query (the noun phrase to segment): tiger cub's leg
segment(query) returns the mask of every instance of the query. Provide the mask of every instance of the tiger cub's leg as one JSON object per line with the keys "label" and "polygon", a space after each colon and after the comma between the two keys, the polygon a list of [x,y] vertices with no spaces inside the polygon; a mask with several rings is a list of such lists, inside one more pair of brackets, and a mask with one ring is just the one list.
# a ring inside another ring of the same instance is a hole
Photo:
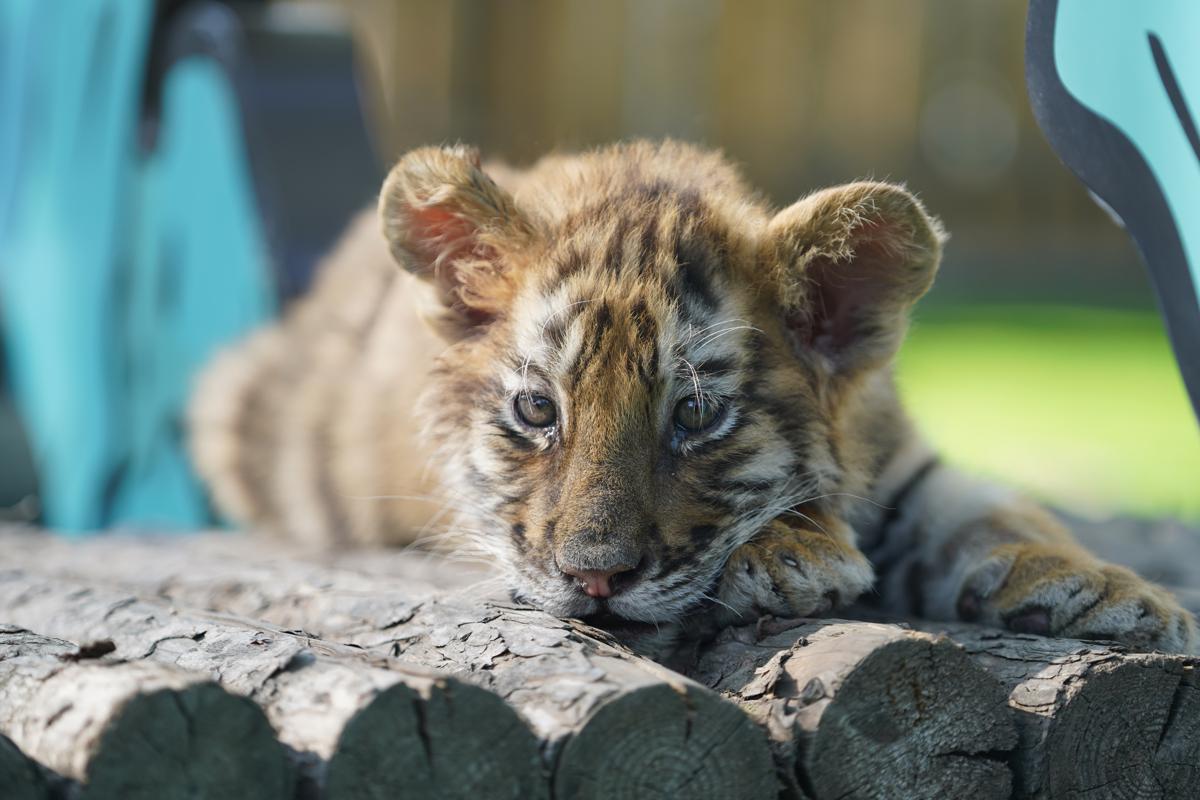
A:
{"label": "tiger cub's leg", "polygon": [[842,521],[811,511],[796,511],[773,520],[751,540],[734,551],[725,568],[717,588],[717,599],[732,621],[749,621],[764,613],[787,617],[820,615],[852,602],[873,584],[873,572],[868,561],[855,545],[852,530]]}
{"label": "tiger cub's leg", "polygon": [[1194,652],[1198,643],[1195,620],[1167,591],[1137,576],[1131,570],[1104,562],[1083,548],[1051,514],[1016,492],[969,476],[927,457],[920,463],[911,461],[902,478],[894,468],[886,471],[882,482],[894,486],[882,521],[864,547],[879,575],[879,602],[885,609],[934,619],[975,621],[1016,631],[1075,638],[1116,640],[1134,649]]}

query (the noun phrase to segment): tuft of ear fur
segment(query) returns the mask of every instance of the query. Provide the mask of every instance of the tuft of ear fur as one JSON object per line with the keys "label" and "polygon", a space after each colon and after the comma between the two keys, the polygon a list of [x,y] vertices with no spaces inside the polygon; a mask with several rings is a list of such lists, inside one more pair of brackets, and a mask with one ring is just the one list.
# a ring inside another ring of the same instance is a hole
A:
{"label": "tuft of ear fur", "polygon": [[822,354],[837,374],[850,375],[885,364],[895,354],[906,332],[910,308],[929,288],[936,273],[945,236],[938,221],[929,215],[915,196],[899,185],[874,182],[860,182],[818,191],[778,213],[769,223],[767,259],[772,287],[777,294],[787,324],[797,338],[799,347]]}
{"label": "tuft of ear fur", "polygon": [[432,322],[442,335],[455,339],[501,315],[511,291],[505,255],[518,251],[533,238],[533,227],[515,204],[511,196],[482,171],[478,151],[471,147],[425,147],[407,153],[393,168],[385,180],[378,205],[385,237],[396,262],[434,287],[442,310]]}

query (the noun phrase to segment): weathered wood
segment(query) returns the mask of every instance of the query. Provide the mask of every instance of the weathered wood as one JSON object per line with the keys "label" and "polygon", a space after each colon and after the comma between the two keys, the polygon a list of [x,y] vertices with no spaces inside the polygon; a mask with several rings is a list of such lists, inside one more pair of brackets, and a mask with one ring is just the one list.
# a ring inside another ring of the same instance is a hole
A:
{"label": "weathered wood", "polygon": [[1200,794],[1200,660],[1183,656],[1128,653],[1118,646],[1006,633],[975,626],[917,623],[927,630],[946,633],[1005,687],[1021,741],[1013,757],[1017,797],[1044,798],[1174,798],[1190,800]]}
{"label": "weathered wood", "polygon": [[[435,593],[469,586],[480,581],[480,573],[469,566],[454,565],[425,553],[383,550],[357,553],[328,554],[272,542],[265,545],[258,537],[229,533],[174,536],[103,535],[75,542],[53,536],[0,530],[0,549],[6,565],[39,574],[77,580],[91,587],[106,586],[150,599],[160,599],[184,608],[205,609],[263,620],[286,629],[301,629],[319,638],[353,628],[368,611],[374,625],[386,625],[405,618],[415,604]],[[356,565],[352,569],[336,566],[343,563]]]}
{"label": "weathered wood", "polygon": [[[893,720],[903,733],[889,751],[874,742],[857,750],[847,728],[818,725],[815,734],[800,734],[795,746],[810,740],[841,744],[820,749],[821,757],[811,761],[803,756],[818,749],[788,754],[787,739],[768,726],[778,745],[785,781],[793,774],[787,764],[800,767],[798,775],[818,797],[838,797],[839,781],[854,776],[868,776],[861,793],[847,796],[871,796],[869,789],[902,785],[915,797],[924,796],[914,783],[934,793],[944,783],[960,785],[946,796],[1006,796],[1005,767],[998,759],[1005,747],[989,743],[989,736],[1010,726],[1004,720],[978,738],[979,729],[961,727],[968,722],[995,721],[1002,708],[977,671],[968,668],[946,643],[935,645],[889,626],[895,639],[858,638],[868,629],[850,626],[840,631],[828,630],[829,642],[850,643],[851,649],[877,647],[879,651],[846,650],[843,669],[859,677],[848,683],[854,690],[835,706],[833,720],[841,720],[839,709],[875,708],[886,678],[898,680],[904,672],[891,666],[893,660],[924,671],[916,682],[908,684],[910,697],[922,692],[937,714],[911,717],[909,728]],[[252,594],[259,614],[290,626],[320,625],[324,633],[378,649],[382,641],[374,632],[387,629],[384,644],[404,629],[394,627],[416,607],[402,591],[389,590],[388,583],[378,584],[375,593],[359,581],[355,592],[342,592],[336,580],[323,582],[322,588],[273,582],[267,591],[232,578],[214,585],[178,576],[160,589],[177,601],[202,605],[241,604]],[[1076,733],[1087,726],[1076,721],[1086,708],[1093,717],[1140,702],[1134,692],[1118,703],[1090,704],[1091,690],[1081,691],[1080,710],[1057,717],[1068,708],[1066,703],[1047,710],[1043,718],[1014,713],[1021,735],[1021,746],[1013,760],[1016,790],[1031,796],[1060,797],[1061,793],[1040,793],[1047,780],[1038,773],[1055,764],[1055,787],[1087,787],[1098,769],[1095,763],[1070,752],[1072,747],[1082,747],[1089,737]],[[1185,797],[1172,788],[1193,779],[1199,735],[1186,727],[1194,716],[1177,718],[1161,745],[1154,733],[1128,734],[1125,750],[1133,754],[1162,751],[1153,770],[1140,754],[1132,763],[1142,766],[1126,769],[1126,782],[1162,780],[1169,797]],[[737,695],[736,683],[717,681],[717,674],[733,674],[740,657],[729,637],[740,636],[745,646],[747,631],[732,633],[705,649],[705,671],[693,674],[702,684]],[[816,669],[807,666],[818,651],[808,647],[801,658],[783,657],[805,633],[780,631],[745,653],[755,653],[760,660],[778,653],[777,664],[788,663],[793,670]],[[1190,676],[1184,657],[1144,657],[1113,653],[1106,670],[1139,675],[1148,662],[1159,665],[1168,683],[1171,675]],[[1124,718],[1146,717],[1147,723],[1137,731],[1151,730],[1176,691],[1189,698],[1192,684],[1181,679],[1179,690],[1160,682],[1143,688],[1157,697],[1154,703],[1141,704]],[[1039,656],[1039,648],[1049,642],[1067,653],[1094,646],[1078,642],[1015,636],[1004,638],[1009,646],[1028,639],[1023,667],[1036,672],[1057,667]],[[1074,732],[1055,738],[1034,732],[1030,723]],[[931,650],[932,658],[905,661],[905,649]],[[780,674],[785,689],[799,691],[808,684]],[[968,645],[968,652],[986,668],[992,668],[981,649]],[[963,644],[971,645],[971,627],[962,625],[952,639],[963,635]],[[940,737],[931,734],[945,719],[951,722]],[[1005,676],[996,674],[1008,691],[1016,689]],[[884,753],[907,752],[908,758],[886,758]],[[893,705],[894,716],[903,717],[904,704]],[[784,691],[782,708],[796,704]],[[1124,762],[1107,760],[1103,766],[1109,770]],[[1108,714],[1106,725],[1122,718],[1120,714]],[[758,704],[777,708],[765,698],[755,698]],[[868,765],[870,753],[876,754],[878,764]],[[829,778],[828,784],[820,784],[822,774]],[[263,604],[264,594],[273,598]],[[731,660],[720,667],[723,657]]]}
{"label": "weathered wood", "polygon": [[[387,659],[422,665],[461,678],[500,695],[523,715],[541,741],[545,763],[553,769],[556,797],[664,796],[768,798],[778,794],[767,738],[741,711],[698,684],[627,651],[601,632],[580,623],[560,620],[542,612],[463,594],[434,600],[394,591],[390,580],[333,573],[313,576],[301,568],[255,565],[248,580],[226,562],[219,577],[201,555],[191,554],[196,569],[140,588],[179,605],[218,610],[252,608],[258,617],[279,626],[318,631]],[[60,576],[44,584],[58,587],[34,618],[49,630],[63,631],[63,616],[77,633],[80,615],[91,613],[88,625],[103,623],[115,642],[130,636],[146,612],[97,615],[74,607]],[[22,621],[29,608],[28,591],[11,591],[0,575],[0,610],[18,605],[15,618]],[[14,559],[22,566],[51,569],[50,560],[28,549]],[[75,575],[89,570],[74,563]]]}
{"label": "weathered wood", "polygon": [[[248,611],[282,626],[309,628],[361,647],[460,674],[501,694],[523,712],[546,743],[549,758],[557,761],[556,788],[574,797],[584,782],[572,774],[606,774],[605,791],[625,780],[660,780],[669,795],[696,772],[695,785],[710,786],[717,797],[734,784],[706,777],[696,764],[666,756],[678,740],[679,686],[710,705],[711,699],[671,673],[633,661],[604,641],[604,635],[579,623],[565,622],[536,611],[467,595],[412,600],[406,587],[366,576],[307,572],[290,564],[252,568],[253,582],[226,565],[221,575],[198,554],[189,554],[194,570],[179,570],[153,581],[141,576],[141,588],[180,605]],[[1005,715],[1003,691],[951,645],[893,627],[850,624],[817,638],[842,653],[841,672],[828,682],[830,692],[842,695],[824,725],[810,738],[819,743],[820,761],[799,758],[794,750],[805,737],[777,724],[769,713],[754,713],[776,741],[782,780],[798,795],[801,784],[817,782],[821,797],[834,797],[838,784],[827,776],[870,775],[866,788],[923,786],[950,796],[1007,796],[1008,769],[991,754],[1013,744],[1012,724]],[[698,678],[732,696],[737,673],[749,656],[764,658],[779,650],[781,663],[802,633],[781,631],[770,641],[746,650],[733,641],[713,647]],[[887,676],[931,710],[918,718],[897,699],[889,723],[898,741],[888,749],[840,722],[866,704],[874,708],[878,692],[897,691]],[[811,661],[814,669],[831,670],[830,661],[815,658],[821,647],[812,647],[790,663],[794,671]],[[72,557],[70,567],[94,577],[113,574],[94,566],[97,559]],[[660,759],[679,766],[679,773],[645,769],[646,759]],[[889,659],[907,659],[914,651],[922,654],[907,671],[894,668]],[[664,680],[677,684],[671,692],[643,692],[642,686],[658,687]],[[793,705],[781,678],[777,707]],[[752,712],[766,712],[766,695],[746,704]],[[717,704],[711,712],[726,714],[728,707]],[[980,729],[959,721],[960,716],[984,727]],[[836,689],[844,682],[851,688],[844,695]],[[54,559],[56,569],[68,566],[63,559]],[[593,708],[608,709],[591,718]],[[722,681],[715,673],[734,675]],[[701,738],[698,752],[710,742]]]}
{"label": "weathered wood", "polygon": [[797,790],[813,798],[1009,798],[1013,778],[1004,759],[1017,741],[1001,687],[950,641],[888,625],[867,622],[768,620],[764,624],[726,630],[710,645],[703,648],[688,674],[736,701],[768,729],[786,774],[797,775]]}
{"label": "weathered wood", "polygon": [[46,800],[50,795],[41,771],[36,764],[22,753],[10,739],[0,733],[0,798],[7,800]]}
{"label": "weathered wood", "polygon": [[[87,654],[68,642],[44,637],[10,625],[0,626],[0,731],[34,760],[65,779],[82,785],[82,796],[87,799],[168,800],[202,797],[256,797],[283,800],[293,795],[293,775],[286,756],[261,711],[250,701],[227,693],[204,676],[151,662],[110,664],[82,660]],[[37,792],[37,776],[25,787]]]}
{"label": "weathered wood", "polygon": [[703,687],[670,670],[636,656],[594,628],[528,608],[460,595],[427,600],[413,608],[407,619],[382,626],[390,617],[386,599],[374,613],[360,605],[361,624],[343,634],[373,652],[384,652],[474,680],[504,697],[522,712],[545,743],[547,756],[554,764],[554,796],[582,798],[615,797],[764,798],[777,796],[776,780],[765,736],[742,712]]}
{"label": "weathered wood", "polygon": [[[1130,654],[1099,644],[1008,634],[967,626],[930,625],[928,632],[943,631],[1002,686],[1000,703],[987,699],[986,681],[951,644],[895,627],[824,621],[793,628],[790,622],[732,631],[700,650],[690,665],[693,677],[738,699],[768,728],[781,761],[800,766],[790,790],[823,797],[898,796],[880,787],[902,787],[902,796],[926,796],[940,786],[942,796],[1004,796],[1003,758],[1013,770],[1018,797],[1193,797],[1200,767],[1200,698],[1194,658]],[[300,628],[357,645],[376,655],[415,660],[496,690],[530,718],[551,762],[558,761],[557,791],[576,791],[577,785],[565,779],[584,750],[603,762],[609,791],[643,768],[639,762],[620,763],[622,746],[606,738],[593,754],[586,734],[606,731],[589,713],[628,692],[629,676],[610,663],[610,650],[622,664],[630,657],[597,630],[473,594],[432,599],[415,560],[431,573],[448,568],[425,557],[394,552],[378,559],[374,576],[347,569],[323,569],[283,549],[253,557],[243,570],[237,536],[219,540],[220,554],[185,540],[150,547],[129,539],[120,545],[121,565],[109,568],[101,540],[78,549],[54,543],[50,557],[36,537],[25,537],[24,549],[5,549],[6,560],[91,581],[109,580],[178,605],[240,611],[288,628]],[[1004,729],[1015,721],[1020,744],[1006,757]],[[989,732],[981,721],[996,720],[1006,695],[1009,721]],[[640,726],[651,713],[634,703],[624,706]],[[974,787],[965,793],[943,787],[960,780]],[[826,693],[812,701],[816,677]],[[641,667],[632,683],[648,679]],[[665,775],[660,786],[678,787]],[[159,554],[170,548],[164,569]]]}
{"label": "weathered wood", "polygon": [[[78,539],[49,535],[37,528],[0,524],[0,566],[31,568],[63,575],[73,575],[94,583],[112,583],[145,592],[158,584],[170,585],[175,579],[196,583],[225,580],[232,576],[243,580],[246,589],[260,587],[269,592],[268,580],[282,578],[290,585],[305,584],[318,587],[329,580],[349,591],[361,580],[364,591],[376,587],[380,578],[403,590],[411,598],[468,587],[494,577],[494,571],[477,562],[452,559],[428,549],[351,549],[332,551],[255,535],[226,531],[168,535],[109,533]],[[242,606],[228,611],[250,615],[254,595],[248,591],[241,595]]]}
{"label": "weathered wood", "polygon": [[[268,592],[253,590],[261,617],[280,624],[319,627],[323,633],[378,655],[423,665],[473,682],[499,694],[523,715],[541,741],[545,760],[553,768],[554,796],[577,798],[624,796],[715,798],[776,797],[776,781],[765,737],[744,714],[706,689],[665,668],[634,655],[597,629],[509,603],[461,594],[415,601],[382,585],[376,593],[365,592],[361,588],[347,593],[327,583],[319,590],[274,583]],[[163,588],[173,600],[211,606],[242,603],[241,581],[232,579],[212,587],[179,580]]]}
{"label": "weathered wood", "polygon": [[282,741],[295,752],[303,781],[330,798],[384,797],[540,798],[549,794],[536,741],[519,717],[495,695],[455,680],[437,677],[390,659],[386,669],[366,663],[362,653],[235,617],[180,612],[115,590],[95,589],[68,579],[43,577],[13,571],[0,574],[0,614],[25,626],[80,643],[106,642],[112,657],[162,669],[161,663],[217,679],[225,688],[260,703]]}

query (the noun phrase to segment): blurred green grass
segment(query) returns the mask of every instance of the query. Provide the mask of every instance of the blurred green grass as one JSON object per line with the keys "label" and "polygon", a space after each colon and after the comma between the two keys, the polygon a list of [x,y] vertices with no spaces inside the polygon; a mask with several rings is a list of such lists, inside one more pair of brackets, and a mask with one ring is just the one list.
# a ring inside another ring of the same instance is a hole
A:
{"label": "blurred green grass", "polygon": [[918,315],[899,357],[898,379],[902,395],[923,430],[953,463],[1021,486],[1043,499],[1089,517],[1123,513],[1145,516],[1172,516],[1200,522],[1200,433],[1158,315],[1152,312],[1066,307],[973,306],[932,310]]}

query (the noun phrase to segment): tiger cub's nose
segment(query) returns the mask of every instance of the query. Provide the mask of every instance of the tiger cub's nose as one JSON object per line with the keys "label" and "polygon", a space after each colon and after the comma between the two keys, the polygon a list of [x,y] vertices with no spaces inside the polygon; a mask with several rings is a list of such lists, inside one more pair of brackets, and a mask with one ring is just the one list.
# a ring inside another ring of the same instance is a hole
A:
{"label": "tiger cub's nose", "polygon": [[614,594],[613,577],[619,575],[635,572],[636,566],[619,565],[609,569],[579,569],[568,566],[561,567],[561,571],[566,575],[574,578],[580,587],[588,596],[601,599],[610,597]]}

